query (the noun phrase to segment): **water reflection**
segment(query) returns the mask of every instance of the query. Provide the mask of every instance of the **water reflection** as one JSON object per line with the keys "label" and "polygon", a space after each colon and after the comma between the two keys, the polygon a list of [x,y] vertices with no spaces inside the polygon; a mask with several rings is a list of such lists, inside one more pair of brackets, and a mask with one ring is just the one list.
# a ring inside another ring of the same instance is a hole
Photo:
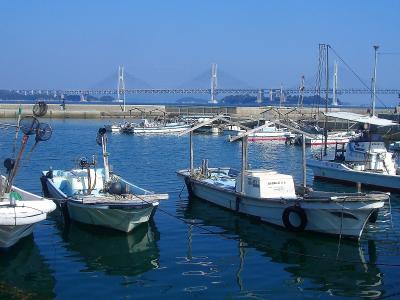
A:
{"label": "water reflection", "polygon": [[[374,265],[376,258],[375,242],[371,240],[366,243],[365,247],[356,241],[342,240],[339,248],[337,238],[328,237],[304,233],[299,235],[264,224],[252,219],[235,214],[196,198],[191,198],[183,209],[177,213],[189,220],[199,220],[203,226],[214,226],[223,229],[223,236],[233,236],[238,240],[239,254],[239,266],[236,280],[240,291],[245,291],[246,279],[241,275],[246,267],[246,251],[249,247],[260,252],[271,261],[287,265],[284,270],[291,274],[294,283],[308,281],[307,290],[326,292],[333,295],[342,296],[379,297],[383,292],[380,269]],[[369,253],[367,257],[364,253]]]}
{"label": "water reflection", "polygon": [[55,284],[55,280],[51,271],[43,256],[41,255],[37,246],[34,241],[32,235],[21,240],[20,242],[10,249],[0,252],[0,299],[54,299],[55,295],[53,292]]}
{"label": "water reflection", "polygon": [[62,235],[66,248],[71,251],[78,252],[80,257],[87,267],[83,272],[101,271],[109,275],[131,276],[135,276],[159,267],[159,249],[157,243],[160,237],[158,230],[153,222],[143,224],[129,234],[112,231],[104,228],[88,226],[73,222],[67,225],[63,231]]}

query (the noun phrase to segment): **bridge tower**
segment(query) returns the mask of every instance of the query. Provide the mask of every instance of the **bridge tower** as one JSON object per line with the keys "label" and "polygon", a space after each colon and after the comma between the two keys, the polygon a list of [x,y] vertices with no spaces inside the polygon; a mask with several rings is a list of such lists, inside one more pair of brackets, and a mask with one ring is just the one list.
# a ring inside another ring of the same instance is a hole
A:
{"label": "bridge tower", "polygon": [[269,92],[269,100],[272,102],[274,98],[274,93],[272,89],[270,89]]}
{"label": "bridge tower", "polygon": [[259,104],[261,104],[263,100],[264,96],[264,90],[260,89],[258,91],[257,98],[256,102]]}
{"label": "bridge tower", "polygon": [[117,93],[117,97],[116,102],[123,103],[122,107],[122,111],[125,112],[126,108],[125,88],[124,73],[124,68],[123,66],[119,66],[118,69],[118,76]]}
{"label": "bridge tower", "polygon": [[211,98],[209,102],[209,103],[213,104],[217,104],[218,103],[216,98],[217,94],[217,64],[213,63],[211,69]]}
{"label": "bridge tower", "polygon": [[285,92],[284,92],[282,83],[281,82],[280,90],[279,101],[280,99],[279,107],[283,106],[282,105],[282,103],[286,102],[286,97]]}

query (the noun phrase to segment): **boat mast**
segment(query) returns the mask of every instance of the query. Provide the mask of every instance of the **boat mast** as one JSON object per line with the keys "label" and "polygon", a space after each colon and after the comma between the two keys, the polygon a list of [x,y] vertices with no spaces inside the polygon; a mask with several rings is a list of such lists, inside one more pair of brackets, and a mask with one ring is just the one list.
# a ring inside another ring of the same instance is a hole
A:
{"label": "boat mast", "polygon": [[377,52],[379,48],[379,45],[374,45],[373,48],[374,48],[375,56],[374,70],[373,81],[373,89],[372,106],[372,115],[370,116],[375,116],[375,111],[376,93],[376,84],[377,66],[377,56],[378,52]]}
{"label": "boat mast", "polygon": [[337,84],[338,68],[338,64],[336,60],[334,63],[334,69],[333,86],[333,95],[332,104],[333,106],[337,106],[338,105],[337,100],[337,93],[336,95],[337,88]]}
{"label": "boat mast", "polygon": [[241,174],[241,193],[244,193],[244,189],[245,177],[244,173],[248,168],[248,137],[246,134],[242,139],[242,164],[241,169],[242,167]]}
{"label": "boat mast", "polygon": [[109,180],[109,166],[107,148],[107,135],[104,133],[101,138],[102,140],[102,146],[104,170],[104,180],[106,184]]}
{"label": "boat mast", "polygon": [[[327,44],[325,44],[326,62],[325,60],[326,65],[325,66],[326,84],[325,103],[325,113],[329,112],[328,111],[329,91],[329,47],[331,47]],[[324,133],[324,156],[328,155],[327,154],[327,138],[328,134],[327,127],[327,116],[325,116]]]}
{"label": "boat mast", "polygon": [[189,134],[190,153],[190,174],[193,175],[194,171],[194,167],[193,150],[193,133],[191,130]]}

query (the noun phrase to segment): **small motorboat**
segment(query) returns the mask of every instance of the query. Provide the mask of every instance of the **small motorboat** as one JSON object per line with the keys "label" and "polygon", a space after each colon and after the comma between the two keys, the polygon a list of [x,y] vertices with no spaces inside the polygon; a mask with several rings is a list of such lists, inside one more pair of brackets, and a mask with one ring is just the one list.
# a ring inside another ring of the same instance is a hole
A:
{"label": "small motorboat", "polygon": [[113,123],[111,124],[105,125],[104,128],[105,128],[107,132],[115,132],[113,133],[119,132],[121,131],[122,125],[117,123]]}
{"label": "small motorboat", "polygon": [[139,123],[135,124],[136,123],[129,123],[123,126],[122,130],[124,133],[139,134],[175,134],[183,131],[190,127],[191,125],[184,122],[154,122],[147,119],[142,119]]}
{"label": "small motorboat", "polygon": [[[272,122],[266,121],[264,126],[258,130],[254,131],[250,134],[248,136],[248,141],[285,141],[287,140],[295,137],[295,135],[290,132],[287,128],[279,128],[275,126]],[[240,135],[245,131],[241,130],[237,130],[236,133],[231,134],[231,136],[238,136]]]}
{"label": "small motorboat", "polygon": [[21,239],[31,234],[34,228],[37,223],[46,219],[48,213],[52,212],[56,207],[53,201],[49,200],[16,187],[12,186],[10,193],[4,193],[6,177],[0,175],[0,248],[7,248],[12,246]]}
{"label": "small motorboat", "polygon": [[378,192],[369,194],[361,193],[343,193],[315,191],[306,187],[305,180],[307,175],[303,174],[303,186],[295,187],[292,175],[281,174],[272,170],[258,169],[249,169],[247,161],[247,138],[254,132],[260,131],[261,127],[247,131],[236,139],[242,139],[242,170],[238,171],[228,167],[216,168],[208,168],[208,161],[204,159],[201,168],[193,168],[193,153],[192,138],[190,138],[190,169],[178,170],[177,174],[184,179],[189,194],[236,212],[256,217],[266,222],[283,227],[295,232],[310,231],[327,234],[343,236],[359,239],[368,220],[372,220],[389,196],[387,194]]}
{"label": "small motorboat", "polygon": [[[34,116],[27,116],[20,119],[16,128],[16,141],[20,130],[24,133],[21,142],[21,146],[15,160],[10,158],[5,159],[4,164],[7,170],[7,176],[0,176],[0,248],[7,248],[13,246],[21,239],[31,234],[34,228],[37,223],[46,219],[48,213],[52,212],[56,207],[52,201],[19,188],[12,184],[17,175],[18,169],[30,136],[35,135],[35,142],[28,156],[27,161],[38,142],[48,140],[51,136],[52,131],[50,126],[45,123],[40,123]],[[39,108],[47,110],[47,106]],[[34,105],[34,114],[35,110],[36,105]],[[7,124],[8,127],[13,125]]]}
{"label": "small motorboat", "polygon": [[88,224],[106,227],[125,232],[129,232],[139,225],[149,221],[159,204],[159,201],[168,198],[168,194],[158,194],[141,188],[127,181],[110,171],[108,160],[108,155],[106,145],[107,138],[105,129],[101,128],[98,134],[97,141],[102,147],[104,168],[97,168],[97,163],[94,158],[91,163],[85,158],[80,159],[80,168],[76,168],[71,170],[51,170],[43,171],[41,180],[44,193],[49,195],[54,198],[57,204],[62,210],[65,216],[76,221]]}
{"label": "small motorboat", "polygon": [[[325,178],[337,181],[350,182],[358,183],[369,186],[377,187],[384,190],[400,190],[400,177],[395,159],[393,153],[387,151],[384,141],[381,135],[371,133],[370,130],[364,130],[361,134],[356,137],[351,139],[347,145],[342,147],[336,147],[334,155],[323,155],[311,158],[307,160],[307,164],[313,171],[314,177],[319,178]],[[372,117],[368,117],[351,113],[341,112],[334,112],[326,114],[329,116],[358,122],[367,126],[396,126],[398,125],[389,120]]]}

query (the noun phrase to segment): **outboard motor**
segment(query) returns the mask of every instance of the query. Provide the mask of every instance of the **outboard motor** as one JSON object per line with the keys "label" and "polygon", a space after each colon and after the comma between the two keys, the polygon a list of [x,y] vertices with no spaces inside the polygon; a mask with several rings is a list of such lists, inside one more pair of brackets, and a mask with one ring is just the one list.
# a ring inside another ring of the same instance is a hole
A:
{"label": "outboard motor", "polygon": [[108,190],[109,193],[115,195],[119,195],[126,194],[127,192],[127,187],[125,183],[123,182],[119,182],[120,181],[116,182],[112,182]]}
{"label": "outboard motor", "polygon": [[4,160],[4,166],[6,169],[8,174],[10,174],[11,170],[14,168],[15,164],[15,160],[10,158],[8,158]]}

